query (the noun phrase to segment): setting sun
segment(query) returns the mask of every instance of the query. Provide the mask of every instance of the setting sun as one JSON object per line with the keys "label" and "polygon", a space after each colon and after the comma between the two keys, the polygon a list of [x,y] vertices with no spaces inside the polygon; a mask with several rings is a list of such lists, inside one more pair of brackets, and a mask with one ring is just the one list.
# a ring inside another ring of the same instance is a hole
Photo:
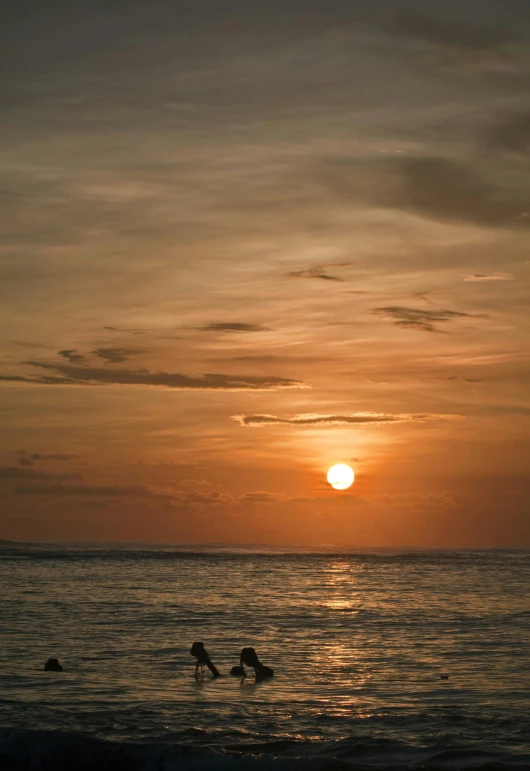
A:
{"label": "setting sun", "polygon": [[354,471],[347,464],[336,464],[329,469],[327,475],[327,481],[334,489],[341,490],[349,488],[354,481]]}

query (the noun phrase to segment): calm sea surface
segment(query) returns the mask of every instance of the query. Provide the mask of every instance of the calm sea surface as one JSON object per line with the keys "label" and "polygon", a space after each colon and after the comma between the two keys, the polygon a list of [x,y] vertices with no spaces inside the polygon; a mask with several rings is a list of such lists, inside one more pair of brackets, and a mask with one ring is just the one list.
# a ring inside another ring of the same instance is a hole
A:
{"label": "calm sea surface", "polygon": [[[225,769],[242,768],[314,769],[366,768],[530,768],[530,551],[376,551],[320,554],[175,547],[85,547],[49,545],[29,548],[5,545],[0,550],[0,767],[21,769]],[[228,676],[243,646],[254,645],[262,661],[276,670],[273,680],[257,683]],[[202,640],[224,678],[195,680],[190,645]],[[43,672],[44,661],[57,656],[65,668],[63,673]]]}

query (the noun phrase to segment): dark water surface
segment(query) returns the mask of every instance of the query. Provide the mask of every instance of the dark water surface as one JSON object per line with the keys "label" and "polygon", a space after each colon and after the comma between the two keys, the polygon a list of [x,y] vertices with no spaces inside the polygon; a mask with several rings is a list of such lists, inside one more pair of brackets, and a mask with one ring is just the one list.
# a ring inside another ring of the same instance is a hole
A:
{"label": "dark water surface", "polygon": [[[7,768],[98,769],[341,768],[530,768],[530,551],[378,551],[320,554],[167,547],[84,547],[48,545],[36,548],[0,547],[0,766]],[[263,662],[275,668],[275,678],[259,684],[227,675],[244,645],[255,646]],[[196,681],[189,647],[201,639],[225,678]],[[66,670],[59,674],[40,671],[47,657],[58,656]]]}

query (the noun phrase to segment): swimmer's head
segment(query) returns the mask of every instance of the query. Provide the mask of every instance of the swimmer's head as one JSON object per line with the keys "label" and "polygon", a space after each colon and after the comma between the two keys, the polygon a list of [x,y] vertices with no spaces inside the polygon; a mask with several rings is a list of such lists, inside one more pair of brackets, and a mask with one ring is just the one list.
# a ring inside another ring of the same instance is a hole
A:
{"label": "swimmer's head", "polygon": [[63,669],[59,662],[57,658],[49,658],[46,663],[44,667],[45,672],[46,671],[63,671]]}
{"label": "swimmer's head", "polygon": [[250,667],[255,667],[260,664],[255,650],[253,647],[247,647],[242,649],[241,654],[241,662],[246,665]]}

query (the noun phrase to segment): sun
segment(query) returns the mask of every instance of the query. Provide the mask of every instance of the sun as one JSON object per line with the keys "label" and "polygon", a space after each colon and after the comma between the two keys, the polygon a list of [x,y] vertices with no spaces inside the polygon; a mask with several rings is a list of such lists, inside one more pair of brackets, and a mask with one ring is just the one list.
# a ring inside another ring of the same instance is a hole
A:
{"label": "sun", "polygon": [[327,482],[335,489],[340,490],[344,490],[350,487],[354,481],[355,476],[353,470],[347,464],[336,464],[329,469],[327,473]]}

